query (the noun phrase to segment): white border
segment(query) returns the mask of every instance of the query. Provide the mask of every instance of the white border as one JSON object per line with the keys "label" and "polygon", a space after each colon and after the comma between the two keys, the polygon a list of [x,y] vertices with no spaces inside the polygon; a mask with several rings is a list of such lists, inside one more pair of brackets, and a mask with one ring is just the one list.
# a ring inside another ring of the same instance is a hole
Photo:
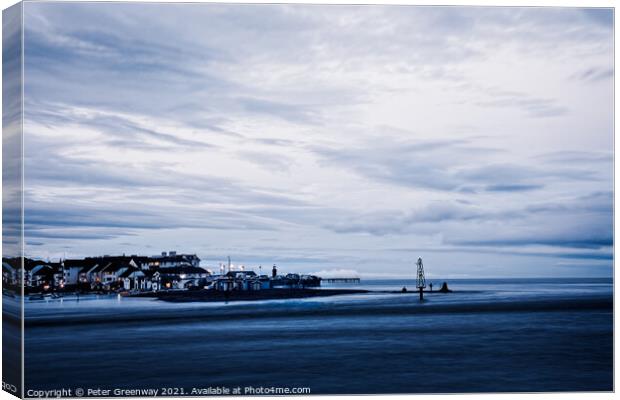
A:
{"label": "white border", "polygon": [[[562,7],[597,7],[616,8],[616,1],[610,0],[592,0],[588,1],[578,0],[553,0],[523,1],[508,0],[504,1],[480,0],[471,1],[461,0],[427,0],[423,1],[409,0],[361,0],[351,1],[317,0],[307,1],[299,0],[277,1],[245,0],[237,2],[228,0],[212,1],[192,1],[170,0],[166,2],[177,3],[247,3],[256,4],[265,3],[320,4],[369,4],[392,5],[461,6],[488,6],[541,7],[547,6]],[[427,399],[440,400],[457,398],[467,400],[496,398],[509,400],[542,398],[549,399],[610,399],[616,396],[612,393],[555,393],[533,394],[481,394],[459,395],[376,395],[371,397],[381,398],[408,398],[425,400]],[[618,360],[616,349],[618,337],[615,333],[619,325],[614,313],[614,384],[618,383],[618,370],[615,366]],[[330,399],[335,398],[342,400],[349,399],[359,399],[361,396],[299,396],[303,398]],[[614,211],[618,204],[615,195],[615,188],[618,182],[618,168],[614,161]],[[22,58],[22,133],[23,135],[23,117],[24,95],[23,91],[24,73],[23,56]],[[3,10],[18,2],[11,0],[0,0],[0,4]],[[618,299],[615,295],[616,286],[615,279],[615,245],[614,247],[614,310],[617,309]],[[0,391],[0,400],[16,399],[15,397],[4,391]],[[277,396],[254,397],[244,396],[243,398],[277,399]],[[615,99],[616,80],[614,78],[614,108],[617,113],[618,109]],[[617,219],[616,213],[614,212],[614,238],[616,237]],[[614,52],[614,65],[618,65],[618,54]],[[23,318],[22,320],[22,367],[23,363]],[[617,28],[614,32],[614,45],[618,37]],[[24,246],[23,229],[22,230],[22,251],[26,250]],[[132,0],[136,2],[153,2],[148,0]],[[23,158],[24,144],[22,135],[22,162]],[[24,183],[24,171],[22,167],[22,186]],[[24,49],[23,34],[22,28],[22,53]],[[614,139],[615,135],[616,120],[614,115]],[[75,2],[89,2],[86,0],[71,0]],[[23,196],[22,199],[22,222],[24,217],[23,212]],[[230,397],[212,397],[216,399],[232,398]],[[22,375],[22,391],[24,389],[23,374]],[[616,153],[616,144],[614,140],[614,154]],[[0,151],[0,166],[2,161],[2,156]],[[22,9],[22,27],[23,25],[23,7]],[[23,312],[23,295],[22,297],[22,314]],[[110,2],[123,2],[121,1],[106,1]],[[0,78],[0,92],[2,87]]]}

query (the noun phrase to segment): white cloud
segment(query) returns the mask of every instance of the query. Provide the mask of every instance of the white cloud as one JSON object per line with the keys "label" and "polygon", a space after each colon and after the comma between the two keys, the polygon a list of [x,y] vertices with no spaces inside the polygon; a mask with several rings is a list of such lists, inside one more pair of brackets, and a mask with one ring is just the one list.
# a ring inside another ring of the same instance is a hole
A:
{"label": "white cloud", "polygon": [[[304,271],[341,269],[387,275],[408,273],[411,255],[426,250],[436,273],[456,275],[474,265],[488,275],[511,275],[525,257],[529,265],[518,273],[560,274],[549,262],[549,252],[564,260],[587,259],[611,269],[611,200],[603,195],[612,191],[613,95],[613,30],[605,13],[565,8],[499,8],[182,4],[26,3],[26,173],[32,256],[82,255],[108,253],[156,253],[163,249],[197,252],[211,265],[229,254],[249,265],[279,261]],[[593,200],[598,207],[586,209]]]}

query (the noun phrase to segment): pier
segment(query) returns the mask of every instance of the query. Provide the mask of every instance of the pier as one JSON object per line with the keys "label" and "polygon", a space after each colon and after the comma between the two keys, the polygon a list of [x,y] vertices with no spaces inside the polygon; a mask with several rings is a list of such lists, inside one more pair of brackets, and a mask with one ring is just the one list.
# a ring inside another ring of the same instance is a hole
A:
{"label": "pier", "polygon": [[360,278],[324,278],[323,280],[327,282],[328,283],[360,283]]}

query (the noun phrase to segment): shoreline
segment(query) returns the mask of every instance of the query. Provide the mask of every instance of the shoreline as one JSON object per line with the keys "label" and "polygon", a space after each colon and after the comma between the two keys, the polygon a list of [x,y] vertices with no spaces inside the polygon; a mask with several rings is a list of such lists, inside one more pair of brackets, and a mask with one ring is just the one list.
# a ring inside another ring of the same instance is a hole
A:
{"label": "shoreline", "polygon": [[[328,297],[332,296],[380,293],[391,294],[414,295],[418,295],[419,291],[408,291],[404,292],[396,290],[392,291],[359,289],[325,289],[303,288],[273,288],[254,291],[221,291],[207,290],[185,291],[151,292],[134,294],[126,297],[155,298],[162,301],[179,303],[186,302],[218,302],[241,301],[276,300],[297,299],[319,297]],[[426,291],[425,289],[424,294],[443,294],[452,293],[452,290],[444,291]]]}
{"label": "shoreline", "polygon": [[216,302],[239,301],[274,300],[281,299],[295,299],[317,297],[324,297],[341,295],[364,294],[374,292],[370,290],[356,289],[315,289],[305,288],[301,289],[277,288],[254,291],[220,291],[208,290],[186,291],[153,292],[130,295],[127,297],[142,297],[155,298],[162,301],[179,303],[184,302]]}
{"label": "shoreline", "polygon": [[[27,327],[38,328],[65,326],[79,326],[105,324],[113,324],[141,326],[147,320],[148,324],[166,325],[172,323],[198,323],[235,320],[242,321],[274,320],[309,317],[314,318],[357,318],[362,316],[375,318],[402,315],[433,315],[496,314],[526,314],[550,312],[554,313],[589,312],[613,312],[613,294],[576,297],[567,295],[551,298],[530,297],[519,299],[481,301],[477,300],[444,303],[440,302],[418,302],[415,298],[408,296],[395,296],[402,299],[409,297],[412,301],[408,300],[396,302],[392,299],[374,299],[371,295],[368,302],[345,302],[337,304],[319,302],[302,306],[260,305],[255,302],[240,303],[234,307],[207,307],[205,302],[203,307],[193,307],[187,302],[165,302],[170,305],[181,307],[144,307],[137,309],[119,309],[115,308],[94,310],[88,307],[80,311],[57,315],[40,313],[27,315],[24,322]],[[4,321],[16,327],[21,325],[20,318],[3,312]]]}

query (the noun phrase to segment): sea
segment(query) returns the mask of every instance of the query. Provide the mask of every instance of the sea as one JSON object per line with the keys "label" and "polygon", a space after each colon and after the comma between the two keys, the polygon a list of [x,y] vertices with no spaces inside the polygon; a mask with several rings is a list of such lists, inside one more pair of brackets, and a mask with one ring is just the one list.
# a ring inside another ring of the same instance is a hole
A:
{"label": "sea", "polygon": [[[446,280],[453,293],[427,293],[421,303],[412,280],[363,280],[358,284],[323,284],[324,288],[368,289],[372,293],[301,299],[219,303],[168,303],[153,299],[87,295],[25,302],[25,388],[35,394],[37,390],[80,389],[87,395],[140,395],[144,389],[158,390],[157,395],[220,394],[223,389],[232,394],[331,394],[613,391],[613,283],[612,279],[452,279]],[[443,280],[432,280],[437,290]]]}

